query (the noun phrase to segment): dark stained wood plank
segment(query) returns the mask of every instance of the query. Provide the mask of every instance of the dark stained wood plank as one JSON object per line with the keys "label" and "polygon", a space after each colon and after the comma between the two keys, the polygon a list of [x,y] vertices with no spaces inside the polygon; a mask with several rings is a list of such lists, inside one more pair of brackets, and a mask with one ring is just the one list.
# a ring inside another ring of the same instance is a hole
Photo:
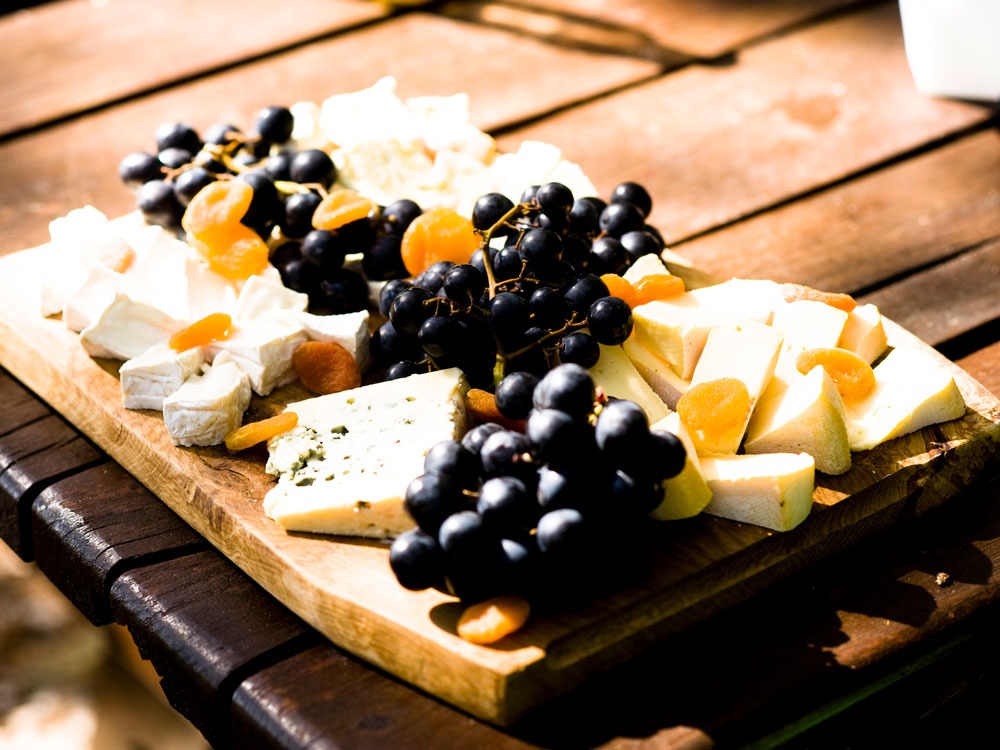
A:
{"label": "dark stained wood plank", "polygon": [[441,95],[470,92],[471,119],[481,128],[491,129],[541,114],[561,106],[653,76],[659,67],[651,62],[551,47],[516,35],[413,12],[354,33],[312,45],[150,97],[0,145],[2,173],[12,178],[0,180],[0,255],[47,241],[47,222],[78,206],[91,203],[112,217],[135,209],[134,196],[119,184],[116,165],[127,152],[152,148],[154,129],[162,122],[182,119],[201,129],[221,120],[252,129],[255,111],[268,104],[323,100],[329,95],[363,89],[390,73],[398,79],[400,96]]}
{"label": "dark stained wood plank", "polygon": [[860,302],[873,302],[888,316],[927,342],[935,346],[964,334],[977,327],[1000,319],[1000,232],[998,238],[926,271],[907,277],[899,282],[859,298]]}
{"label": "dark stained wood plank", "polygon": [[207,543],[159,500],[115,463],[109,462],[60,481],[46,488],[32,504],[32,532],[36,564],[92,623],[101,625],[113,621],[107,596],[112,582],[129,568],[207,548]]}
{"label": "dark stained wood plank", "polygon": [[0,369],[0,403],[3,407],[0,411],[0,437],[31,422],[50,414],[51,410],[47,406],[4,370]]}
{"label": "dark stained wood plank", "polygon": [[161,684],[172,706],[186,716],[216,748],[230,746],[228,707],[232,691],[243,678],[272,663],[314,645],[318,636],[212,549],[128,571],[116,579],[109,594],[116,621],[127,627],[144,659],[148,659],[162,679]]}
{"label": "dark stained wood plank", "polygon": [[[855,292],[877,286],[917,268],[932,264],[1000,234],[1000,141],[993,131],[974,134],[945,146],[831,188],[715,232],[676,245],[674,249],[691,259],[698,268],[724,277],[735,276],[793,281],[835,291]],[[966,280],[975,286],[974,277]]]}
{"label": "dark stained wood plank", "polygon": [[61,478],[106,460],[102,453],[58,416],[51,414],[4,435],[0,448],[0,538],[24,559],[29,561],[33,556],[29,513],[31,503],[45,487]]}
{"label": "dark stained wood plank", "polygon": [[[194,0],[168,0],[154,3],[132,0],[98,3],[85,0],[62,0],[0,17],[0,69],[5,71],[5,95],[0,103],[0,136],[28,128],[274,50],[384,16],[385,6],[359,0],[299,0],[293,13],[275,12],[274,3],[267,0],[245,0],[238,5]],[[117,64],[122,60],[135,60],[138,64]]]}
{"label": "dark stained wood plank", "polygon": [[673,244],[848,176],[940,138],[988,120],[990,113],[985,107],[924,97],[916,91],[906,62],[896,4],[885,4],[770,40],[742,51],[732,67],[690,67],[660,79],[573,109],[501,137],[500,146],[510,148],[523,139],[532,138],[560,143],[569,158],[579,162],[605,197],[623,179],[639,180],[649,188],[654,198],[652,221]]}
{"label": "dark stained wood plank", "polygon": [[379,672],[375,671],[327,644],[321,644],[260,671],[242,682],[233,697],[233,744],[237,747],[271,748],[373,748],[434,746],[439,747],[487,747],[502,750],[535,746],[467,716]]}
{"label": "dark stained wood plank", "polygon": [[[603,0],[520,0],[514,6],[501,3],[450,3],[443,12],[448,12],[451,6],[484,5],[480,14],[485,22],[503,23],[523,19],[525,8],[547,14],[538,19],[539,32],[568,35],[575,27],[555,28],[551,16],[562,16],[566,25],[572,20],[613,34],[627,31],[644,38],[649,46],[675,49],[691,55],[714,57],[732,50],[748,42],[851,4],[848,0],[817,0],[810,2],[791,0],[763,3],[749,3],[738,0],[714,0],[694,3],[677,0],[626,0],[622,2]],[[653,54],[649,49],[631,50],[640,54]],[[627,39],[635,44],[635,38],[630,35]]]}

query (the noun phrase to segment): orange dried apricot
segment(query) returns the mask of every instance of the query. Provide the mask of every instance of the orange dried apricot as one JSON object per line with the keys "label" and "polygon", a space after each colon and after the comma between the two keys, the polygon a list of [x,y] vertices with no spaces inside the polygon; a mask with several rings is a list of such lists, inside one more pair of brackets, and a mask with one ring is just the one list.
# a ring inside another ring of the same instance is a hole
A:
{"label": "orange dried apricot", "polygon": [[801,300],[810,300],[819,301],[846,312],[851,312],[857,305],[856,301],[848,294],[823,291],[802,284],[786,283],[783,286],[783,296],[786,302]]}
{"label": "orange dried apricot", "polygon": [[817,366],[822,366],[829,375],[845,402],[856,402],[871,393],[876,384],[874,372],[870,364],[855,353],[846,349],[830,347],[809,349],[800,353],[796,360],[796,368],[805,375]]}
{"label": "orange dried apricot", "polygon": [[623,300],[631,307],[637,306],[635,288],[628,280],[617,274],[611,273],[606,273],[600,277],[607,287],[610,294]]}
{"label": "orange dried apricot", "polygon": [[230,315],[223,313],[212,313],[194,322],[172,335],[168,342],[170,347],[177,351],[183,351],[228,338],[231,333],[232,325],[232,320]]}
{"label": "orange dried apricot", "polygon": [[648,302],[676,297],[684,293],[685,289],[684,281],[680,277],[669,274],[653,274],[639,279],[634,285],[637,306]]}
{"label": "orange dried apricot", "polygon": [[354,221],[366,218],[372,210],[376,208],[375,202],[362,196],[354,190],[344,188],[332,191],[323,199],[314,211],[312,219],[313,226],[317,229],[334,230]]}
{"label": "orange dried apricot", "polygon": [[237,224],[247,212],[253,197],[253,187],[243,180],[229,179],[212,182],[197,192],[186,208],[181,221],[182,227],[191,237],[200,237],[220,226]]}
{"label": "orange dried apricot", "polygon": [[267,245],[256,232],[242,224],[238,223],[230,225],[221,225],[212,230],[192,239],[192,244],[206,260],[214,271],[224,277],[233,280],[244,280],[265,270],[269,262],[269,250]]}
{"label": "orange dried apricot", "polygon": [[463,611],[457,623],[457,632],[462,639],[475,644],[491,644],[520,629],[527,621],[530,614],[530,604],[526,599],[512,595],[503,595],[472,604]]}
{"label": "orange dried apricot", "polygon": [[307,341],[295,347],[292,356],[292,364],[303,386],[314,393],[321,395],[352,389],[361,386],[361,371],[354,357],[346,348],[335,342]]}
{"label": "orange dried apricot", "polygon": [[470,257],[479,246],[479,239],[470,220],[450,209],[442,207],[436,207],[425,211],[414,219],[404,232],[401,242],[401,253],[403,262],[409,274],[414,277],[438,261],[451,261],[459,264],[468,262]]}
{"label": "orange dried apricot", "polygon": [[497,407],[494,394],[483,389],[470,388],[466,395],[466,408],[469,415],[475,423],[492,422],[499,424],[509,429],[523,431],[525,422],[521,420],[511,419],[502,415]]}
{"label": "orange dried apricot", "polygon": [[289,410],[273,416],[240,426],[227,434],[224,439],[227,449],[233,452],[244,450],[293,429],[298,423],[298,414]]}
{"label": "orange dried apricot", "polygon": [[729,430],[742,428],[750,412],[751,406],[749,392],[745,383],[737,378],[725,377],[696,384],[690,387],[677,402],[676,409],[685,425],[691,430],[698,431],[708,438],[721,436]]}

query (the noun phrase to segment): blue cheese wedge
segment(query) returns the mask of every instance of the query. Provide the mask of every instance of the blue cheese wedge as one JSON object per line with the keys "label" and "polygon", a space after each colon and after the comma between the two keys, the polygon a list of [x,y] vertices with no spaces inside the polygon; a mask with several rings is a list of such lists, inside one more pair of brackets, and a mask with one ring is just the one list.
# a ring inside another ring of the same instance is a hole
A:
{"label": "blue cheese wedge", "polygon": [[266,495],[263,506],[266,514],[290,531],[376,538],[394,537],[414,524],[402,505],[408,483],[423,472],[423,461],[428,450],[439,442],[460,437],[466,429],[465,397],[469,386],[461,369],[452,368],[374,384],[290,404],[287,408],[298,415],[298,427],[269,441],[269,456],[265,471],[277,477],[277,483]]}
{"label": "blue cheese wedge", "polygon": [[217,356],[212,364],[203,368],[203,372],[189,377],[180,388],[163,400],[163,419],[169,435],[174,445],[189,446],[210,446],[222,443],[227,433],[240,426],[244,412],[249,404],[251,391],[247,376],[233,361],[231,356],[225,353]]}
{"label": "blue cheese wedge", "polygon": [[163,400],[178,390],[189,378],[198,373],[205,361],[201,348],[197,347],[178,352],[166,344],[160,344],[152,347],[144,353],[123,363],[119,370],[119,374],[124,406],[129,409],[143,409],[162,410]]}

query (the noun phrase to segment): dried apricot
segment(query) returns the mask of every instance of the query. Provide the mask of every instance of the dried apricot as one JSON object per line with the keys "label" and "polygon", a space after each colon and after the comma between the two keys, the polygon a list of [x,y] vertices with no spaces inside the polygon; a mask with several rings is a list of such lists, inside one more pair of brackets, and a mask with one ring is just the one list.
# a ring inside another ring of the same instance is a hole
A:
{"label": "dried apricot", "polygon": [[269,262],[268,258],[269,250],[267,245],[257,233],[242,224],[222,225],[192,240],[192,244],[206,260],[212,269],[223,277],[233,280],[244,280],[265,270]]}
{"label": "dried apricot", "polygon": [[713,442],[731,430],[742,430],[750,413],[751,406],[749,392],[745,383],[737,378],[725,377],[696,384],[690,387],[677,402],[676,409],[685,425],[690,431],[699,433],[708,442]]}
{"label": "dried apricot", "polygon": [[183,351],[228,338],[232,329],[232,320],[230,315],[223,313],[212,313],[192,323],[183,329],[175,333],[169,340],[169,346],[177,351]]}
{"label": "dried apricot", "polygon": [[227,449],[233,452],[241,451],[293,429],[298,423],[298,414],[291,411],[285,411],[274,416],[240,426],[227,434],[224,439]]}
{"label": "dried apricot", "polygon": [[356,191],[344,188],[331,191],[319,204],[314,211],[312,219],[313,227],[317,229],[334,230],[353,222],[367,217],[372,210],[376,208],[375,202],[362,196]]}
{"label": "dried apricot", "polygon": [[851,312],[857,305],[856,301],[848,294],[823,291],[802,284],[784,283],[783,288],[783,296],[786,302],[801,300],[810,300],[819,301],[846,312]]}
{"label": "dried apricot", "polygon": [[640,278],[634,285],[637,306],[648,302],[676,297],[684,293],[685,289],[684,281],[680,277],[669,274],[654,274]]}
{"label": "dried apricot", "polygon": [[618,274],[609,273],[601,275],[601,279],[607,287],[610,294],[623,300],[631,307],[637,306],[635,289],[629,281]]}
{"label": "dried apricot", "polygon": [[401,253],[403,262],[409,274],[413,276],[417,275],[438,261],[451,261],[459,264],[468,262],[470,257],[479,246],[479,239],[470,220],[450,209],[442,207],[428,209],[415,218],[406,229],[401,240]]}
{"label": "dried apricot", "polygon": [[530,604],[526,599],[512,595],[503,595],[472,604],[463,611],[459,618],[457,625],[458,636],[467,641],[478,644],[491,644],[520,629],[527,621],[530,614]]}
{"label": "dried apricot", "polygon": [[361,374],[360,369],[354,357],[346,348],[335,342],[306,341],[297,346],[292,355],[292,364],[303,386],[314,393],[321,395],[339,392],[361,386]]}
{"label": "dried apricot", "polygon": [[800,353],[796,360],[796,368],[805,375],[817,366],[822,366],[829,375],[845,402],[856,402],[868,395],[875,387],[876,381],[873,369],[869,363],[850,350],[830,347],[809,349]]}
{"label": "dried apricot", "polygon": [[253,189],[250,184],[241,180],[231,179],[212,182],[198,191],[189,203],[182,217],[182,228],[193,237],[199,237],[219,226],[237,224],[247,212],[253,197]]}
{"label": "dried apricot", "polygon": [[466,396],[466,408],[469,415],[475,423],[494,422],[507,428],[521,431],[524,427],[524,420],[511,419],[502,415],[497,407],[494,394],[482,389],[470,388]]}

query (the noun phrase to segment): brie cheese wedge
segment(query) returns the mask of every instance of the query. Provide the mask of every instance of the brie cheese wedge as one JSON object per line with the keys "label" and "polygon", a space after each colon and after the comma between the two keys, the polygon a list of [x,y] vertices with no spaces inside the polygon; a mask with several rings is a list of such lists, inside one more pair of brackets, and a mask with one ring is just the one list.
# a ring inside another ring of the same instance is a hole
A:
{"label": "brie cheese wedge", "polygon": [[155,344],[164,343],[175,333],[186,326],[183,322],[172,317],[158,308],[135,300],[123,293],[118,293],[110,305],[105,308],[97,319],[81,331],[80,340],[84,348],[90,356],[116,359],[126,361],[142,354]]}
{"label": "brie cheese wedge", "polygon": [[152,347],[144,353],[125,362],[119,369],[119,374],[124,406],[129,409],[147,409],[162,410],[163,400],[168,396],[177,391],[189,378],[198,373],[205,361],[201,348],[196,347],[180,352],[175,350],[166,344],[159,344]]}
{"label": "brie cheese wedge", "polygon": [[189,377],[179,389],[165,398],[162,404],[164,422],[173,444],[183,446],[209,446],[222,443],[226,434],[240,426],[251,397],[251,390],[247,377],[227,353],[218,355],[212,364],[204,367],[202,373]]}

